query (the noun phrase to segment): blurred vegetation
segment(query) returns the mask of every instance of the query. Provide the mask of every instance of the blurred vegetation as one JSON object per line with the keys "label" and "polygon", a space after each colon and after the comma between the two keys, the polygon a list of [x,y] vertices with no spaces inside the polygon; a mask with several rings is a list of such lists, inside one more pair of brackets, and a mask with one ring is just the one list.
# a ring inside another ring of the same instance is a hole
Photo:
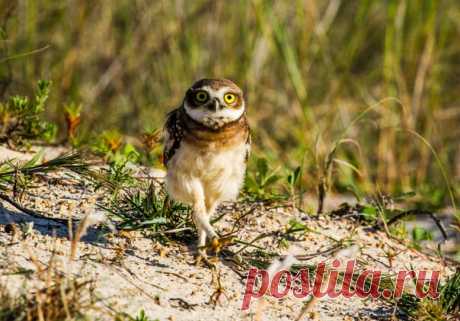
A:
{"label": "blurred vegetation", "polygon": [[[373,1],[369,0],[279,1],[247,0],[223,1],[204,0],[148,1],[143,0],[93,1],[11,1],[1,0],[0,5],[0,102],[15,94],[32,96],[38,79],[52,80],[53,86],[48,101],[48,119],[59,124],[60,136],[66,135],[74,146],[82,144],[90,133],[104,133],[101,138],[113,153],[114,128],[124,135],[138,137],[147,131],[155,143],[167,112],[181,103],[184,92],[196,80],[203,77],[226,77],[234,80],[244,89],[248,103],[248,113],[254,133],[254,152],[258,156],[250,164],[256,170],[259,157],[267,158],[271,168],[280,168],[276,175],[291,175],[290,186],[301,186],[301,190],[325,193],[330,190],[370,193],[377,190],[392,193],[415,190],[424,196],[437,194],[435,206],[449,202],[448,184],[458,193],[460,172],[460,41],[460,3],[456,0],[403,0]],[[145,158],[150,162],[157,152]]]}

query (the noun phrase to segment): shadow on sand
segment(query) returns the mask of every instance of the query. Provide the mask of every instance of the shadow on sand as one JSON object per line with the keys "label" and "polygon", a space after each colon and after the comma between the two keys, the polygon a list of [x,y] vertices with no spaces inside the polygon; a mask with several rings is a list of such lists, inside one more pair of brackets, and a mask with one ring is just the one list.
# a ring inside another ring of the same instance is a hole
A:
{"label": "shadow on sand", "polygon": [[[31,224],[31,227],[40,234],[55,237],[69,239],[69,227],[65,224],[44,218],[37,218],[21,212],[19,211],[7,209],[0,202],[0,225],[8,225],[15,224],[26,227],[26,224]],[[107,241],[104,236],[103,229],[98,227],[89,227],[85,235],[81,238],[81,242],[89,243],[95,245],[101,245],[106,243]],[[75,233],[77,226],[75,223],[73,227]]]}

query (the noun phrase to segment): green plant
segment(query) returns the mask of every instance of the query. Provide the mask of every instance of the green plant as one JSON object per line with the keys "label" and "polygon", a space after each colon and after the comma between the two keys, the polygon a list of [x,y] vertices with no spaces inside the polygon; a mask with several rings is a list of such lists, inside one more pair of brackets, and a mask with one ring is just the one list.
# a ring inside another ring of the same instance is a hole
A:
{"label": "green plant", "polygon": [[137,321],[158,321],[158,319],[152,320],[149,318],[147,316],[144,311],[145,310],[141,310],[134,320]]}
{"label": "green plant", "polygon": [[285,248],[287,248],[289,244],[289,241],[295,240],[295,236],[298,235],[300,236],[305,234],[309,232],[313,232],[308,226],[302,223],[295,219],[291,219],[285,227],[285,232],[280,235],[280,239],[278,241],[279,246]]}
{"label": "green plant", "polygon": [[38,83],[35,96],[33,101],[24,96],[13,96],[5,103],[0,103],[0,143],[17,144],[23,144],[28,141],[43,139],[50,142],[55,136],[57,129],[56,125],[42,119],[45,108],[45,104],[49,95],[50,82],[41,80]]}
{"label": "green plant", "polygon": [[159,319],[155,319],[153,320],[151,319],[146,315],[144,310],[143,309],[138,312],[140,313],[134,317],[133,317],[124,313],[120,313],[115,316],[115,321],[159,321]]}
{"label": "green plant", "polygon": [[137,163],[141,159],[141,155],[139,152],[132,144],[124,142],[124,137],[116,130],[109,130],[104,132],[97,137],[91,147],[92,152],[98,155],[103,157],[107,163],[115,163],[118,165],[122,165],[128,163],[126,162]]}
{"label": "green plant", "polygon": [[42,156],[42,153],[37,153],[30,160],[22,163],[15,163],[11,161],[0,162],[0,190],[13,190],[18,184],[18,180],[26,180],[30,179],[35,175],[43,174],[52,171],[59,169],[67,169],[80,174],[84,174],[88,173],[88,164],[82,161],[78,153],[73,153],[65,154],[44,162],[39,162]]}
{"label": "green plant", "polygon": [[390,234],[397,239],[403,240],[408,238],[408,232],[406,226],[407,225],[403,223],[405,222],[399,222],[389,227]]}
{"label": "green plant", "polygon": [[115,154],[123,145],[123,137],[118,130],[106,130],[101,133],[95,140],[94,144],[92,146],[92,151],[105,157],[108,158]]}
{"label": "green plant", "polygon": [[73,103],[68,104],[64,106],[64,112],[65,120],[67,127],[67,138],[73,146],[74,144],[75,146],[76,132],[78,127],[81,121],[81,114],[82,106],[79,104]]}
{"label": "green plant", "polygon": [[281,176],[276,174],[277,170],[270,169],[267,158],[255,158],[255,167],[253,170],[249,170],[245,182],[245,193],[247,197],[252,200],[271,200],[280,199],[284,197],[275,190],[276,184],[281,178]]}
{"label": "green plant", "polygon": [[432,233],[428,230],[422,227],[416,226],[412,231],[412,236],[413,244],[416,248],[420,249],[420,243],[423,241],[429,241],[433,239]]}
{"label": "green plant", "polygon": [[406,293],[398,300],[397,304],[399,309],[412,320],[431,321],[444,321],[457,320],[460,316],[460,270],[457,270],[454,274],[445,281],[439,288],[440,297],[436,299],[429,298],[419,299],[414,295]]}
{"label": "green plant", "polygon": [[143,145],[144,153],[141,154],[142,162],[148,165],[162,166],[162,143],[160,145],[161,131],[157,129],[146,129],[141,136],[142,143]]}
{"label": "green plant", "polygon": [[150,182],[147,186],[141,182],[134,188],[127,188],[122,190],[117,198],[107,207],[102,207],[107,211],[116,219],[118,229],[135,230],[142,230],[154,236],[164,238],[169,232],[178,233],[189,230],[191,226],[190,215],[190,208],[182,204],[175,202],[169,198],[164,190],[154,182]]}
{"label": "green plant", "polygon": [[455,313],[460,314],[460,269],[456,269],[458,270],[448,279],[444,285],[441,290],[441,299],[440,301],[444,310],[448,313]]}
{"label": "green plant", "polygon": [[303,191],[301,182],[302,180],[302,168],[303,167],[299,166],[293,170],[289,171],[286,178],[287,186],[288,193],[294,204],[296,204],[300,207],[302,207],[303,195],[304,191]]}
{"label": "green plant", "polygon": [[96,187],[107,186],[111,192],[114,199],[118,196],[119,192],[124,188],[132,187],[136,184],[136,180],[133,177],[133,170],[127,166],[127,159],[123,162],[112,162],[108,165],[108,169],[102,169],[96,180]]}

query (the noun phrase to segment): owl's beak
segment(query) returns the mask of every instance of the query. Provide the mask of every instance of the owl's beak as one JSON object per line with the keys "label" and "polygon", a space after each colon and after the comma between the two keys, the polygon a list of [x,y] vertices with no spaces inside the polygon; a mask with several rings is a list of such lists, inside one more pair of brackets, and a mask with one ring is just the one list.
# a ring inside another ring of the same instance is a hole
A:
{"label": "owl's beak", "polygon": [[215,112],[219,110],[220,108],[220,103],[218,99],[216,98],[214,98],[208,105],[208,109]]}

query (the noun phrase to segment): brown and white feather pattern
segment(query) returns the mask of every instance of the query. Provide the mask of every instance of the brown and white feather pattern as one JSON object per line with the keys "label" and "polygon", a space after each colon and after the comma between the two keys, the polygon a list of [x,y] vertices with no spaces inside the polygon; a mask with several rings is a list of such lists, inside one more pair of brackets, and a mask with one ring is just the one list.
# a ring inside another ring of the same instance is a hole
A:
{"label": "brown and white feather pattern", "polygon": [[165,126],[165,142],[163,156],[163,162],[167,169],[166,186],[169,195],[175,200],[191,205],[193,209],[192,217],[198,231],[199,240],[198,244],[200,249],[204,246],[206,238],[213,239],[219,237],[210,223],[210,218],[218,205],[222,202],[236,199],[243,183],[246,169],[246,164],[250,147],[250,135],[249,128],[245,114],[245,104],[241,89],[232,82],[224,79],[202,79],[187,90],[182,106],[169,113]]}
{"label": "brown and white feather pattern", "polygon": [[246,146],[247,151],[245,155],[245,160],[248,160],[251,142],[250,129],[244,114],[241,118],[236,121],[226,124],[216,129],[210,128],[198,123],[189,117],[188,117],[182,106],[168,113],[164,131],[165,133],[165,141],[163,155],[163,163],[167,168],[169,161],[180,147],[182,140],[185,140],[198,147],[215,150],[216,151],[228,148],[235,144],[238,145],[244,142]]}
{"label": "brown and white feather pattern", "polygon": [[179,117],[179,110],[177,109],[168,114],[167,120],[165,126],[165,141],[163,155],[163,163],[166,167],[169,160],[173,157],[175,152],[179,147],[184,135],[183,126],[181,125],[181,121]]}

